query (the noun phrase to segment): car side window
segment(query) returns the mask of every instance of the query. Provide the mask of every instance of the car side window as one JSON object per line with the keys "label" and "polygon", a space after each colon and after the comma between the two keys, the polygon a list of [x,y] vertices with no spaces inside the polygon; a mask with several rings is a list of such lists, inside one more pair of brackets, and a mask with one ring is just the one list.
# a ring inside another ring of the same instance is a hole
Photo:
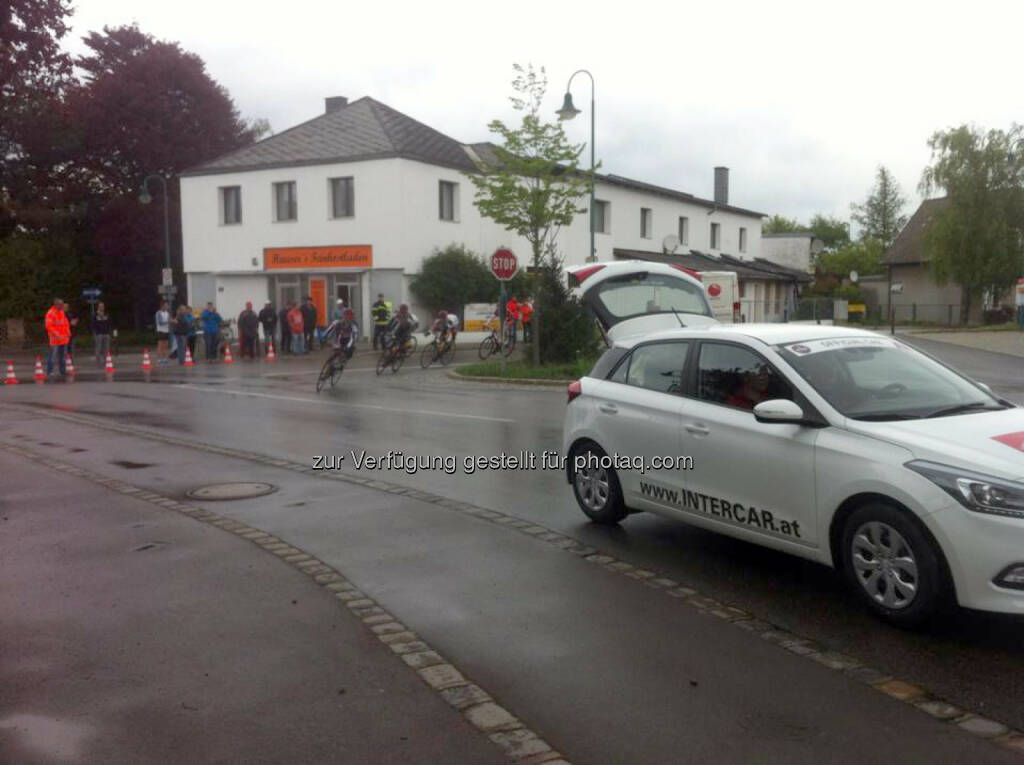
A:
{"label": "car side window", "polygon": [[625,384],[630,362],[630,358],[627,356],[617,366],[613,374],[608,377],[610,381],[622,384]]}
{"label": "car side window", "polygon": [[[624,371],[626,364],[622,364],[611,379],[617,382],[660,392],[677,394],[682,392],[683,375],[689,344],[685,342],[667,342],[641,346],[635,349],[628,360],[628,370]],[[617,379],[621,373],[625,373],[623,379]]]}
{"label": "car side window", "polygon": [[731,344],[706,342],[701,345],[698,364],[698,395],[701,400],[749,410],[762,401],[780,398],[793,400],[792,387],[770,365],[762,356],[750,350]]}

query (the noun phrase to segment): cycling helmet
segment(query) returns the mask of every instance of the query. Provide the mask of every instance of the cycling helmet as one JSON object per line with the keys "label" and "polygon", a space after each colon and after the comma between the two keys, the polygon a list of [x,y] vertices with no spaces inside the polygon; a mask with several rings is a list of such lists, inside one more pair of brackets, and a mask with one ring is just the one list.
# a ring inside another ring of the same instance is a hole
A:
{"label": "cycling helmet", "polygon": [[409,306],[406,304],[401,304],[399,307],[399,313],[408,313],[409,311]]}
{"label": "cycling helmet", "polygon": [[349,309],[345,309],[344,314],[344,318],[351,320],[355,318],[355,313],[350,307]]}

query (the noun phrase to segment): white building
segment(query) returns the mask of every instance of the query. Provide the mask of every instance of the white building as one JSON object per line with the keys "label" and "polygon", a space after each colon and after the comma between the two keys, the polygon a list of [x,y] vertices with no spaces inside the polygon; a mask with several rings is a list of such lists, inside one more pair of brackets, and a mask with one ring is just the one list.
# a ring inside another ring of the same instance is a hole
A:
{"label": "white building", "polygon": [[771,262],[810,274],[815,274],[815,258],[824,249],[824,242],[812,233],[808,232],[787,232],[783,233],[767,233],[762,235],[762,257]]}
{"label": "white building", "polygon": [[[181,174],[183,256],[189,303],[199,307],[212,300],[224,316],[235,316],[250,299],[257,307],[269,298],[276,306],[312,295],[323,318],[334,296],[354,307],[364,327],[370,323],[369,306],[379,291],[395,304],[412,301],[408,287],[426,255],[455,242],[486,255],[499,246],[511,246],[525,265],[529,255],[526,243],[480,215],[473,203],[474,188],[465,174],[476,172],[476,161],[491,154],[492,145],[461,143],[367,96],[353,103],[339,97],[326,99],[325,114]],[[728,204],[728,168],[715,168],[715,199],[710,200],[613,175],[598,175],[595,248],[599,260],[613,259],[615,249],[661,253],[667,236],[678,236],[681,252],[728,253],[745,260],[760,257],[762,214]],[[586,261],[589,247],[588,214],[583,213],[559,234],[558,246],[568,266]]]}

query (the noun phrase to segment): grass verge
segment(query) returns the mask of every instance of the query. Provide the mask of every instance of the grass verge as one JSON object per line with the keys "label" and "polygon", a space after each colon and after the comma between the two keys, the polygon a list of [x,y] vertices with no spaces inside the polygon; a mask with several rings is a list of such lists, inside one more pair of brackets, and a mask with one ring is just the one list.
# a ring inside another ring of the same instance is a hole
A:
{"label": "grass verge", "polygon": [[505,375],[501,375],[501,361],[491,360],[456,367],[455,371],[459,374],[468,376],[491,377],[506,379],[542,379],[571,381],[583,376],[589,372],[597,359],[581,359],[574,362],[551,364],[543,364],[535,366],[524,361],[506,361]]}

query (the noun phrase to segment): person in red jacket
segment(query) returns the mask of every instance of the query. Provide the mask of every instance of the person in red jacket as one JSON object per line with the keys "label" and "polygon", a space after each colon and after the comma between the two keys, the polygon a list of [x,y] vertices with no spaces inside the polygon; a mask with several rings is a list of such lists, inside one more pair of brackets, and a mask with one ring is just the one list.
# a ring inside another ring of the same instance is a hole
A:
{"label": "person in red jacket", "polygon": [[522,299],[519,303],[519,311],[523,329],[523,342],[530,342],[532,339],[532,317],[534,310],[532,304]]}
{"label": "person in red jacket", "polygon": [[52,376],[55,358],[58,362],[58,366],[61,377],[66,376],[66,358],[67,346],[70,341],[71,329],[69,321],[65,313],[65,305],[61,298],[56,298],[45,316],[45,325],[50,347],[47,363],[47,375]]}
{"label": "person in red jacket", "polygon": [[505,313],[506,326],[511,325],[512,328],[513,342],[516,337],[516,327],[520,317],[520,307],[515,296],[511,296],[506,304],[506,315]]}

